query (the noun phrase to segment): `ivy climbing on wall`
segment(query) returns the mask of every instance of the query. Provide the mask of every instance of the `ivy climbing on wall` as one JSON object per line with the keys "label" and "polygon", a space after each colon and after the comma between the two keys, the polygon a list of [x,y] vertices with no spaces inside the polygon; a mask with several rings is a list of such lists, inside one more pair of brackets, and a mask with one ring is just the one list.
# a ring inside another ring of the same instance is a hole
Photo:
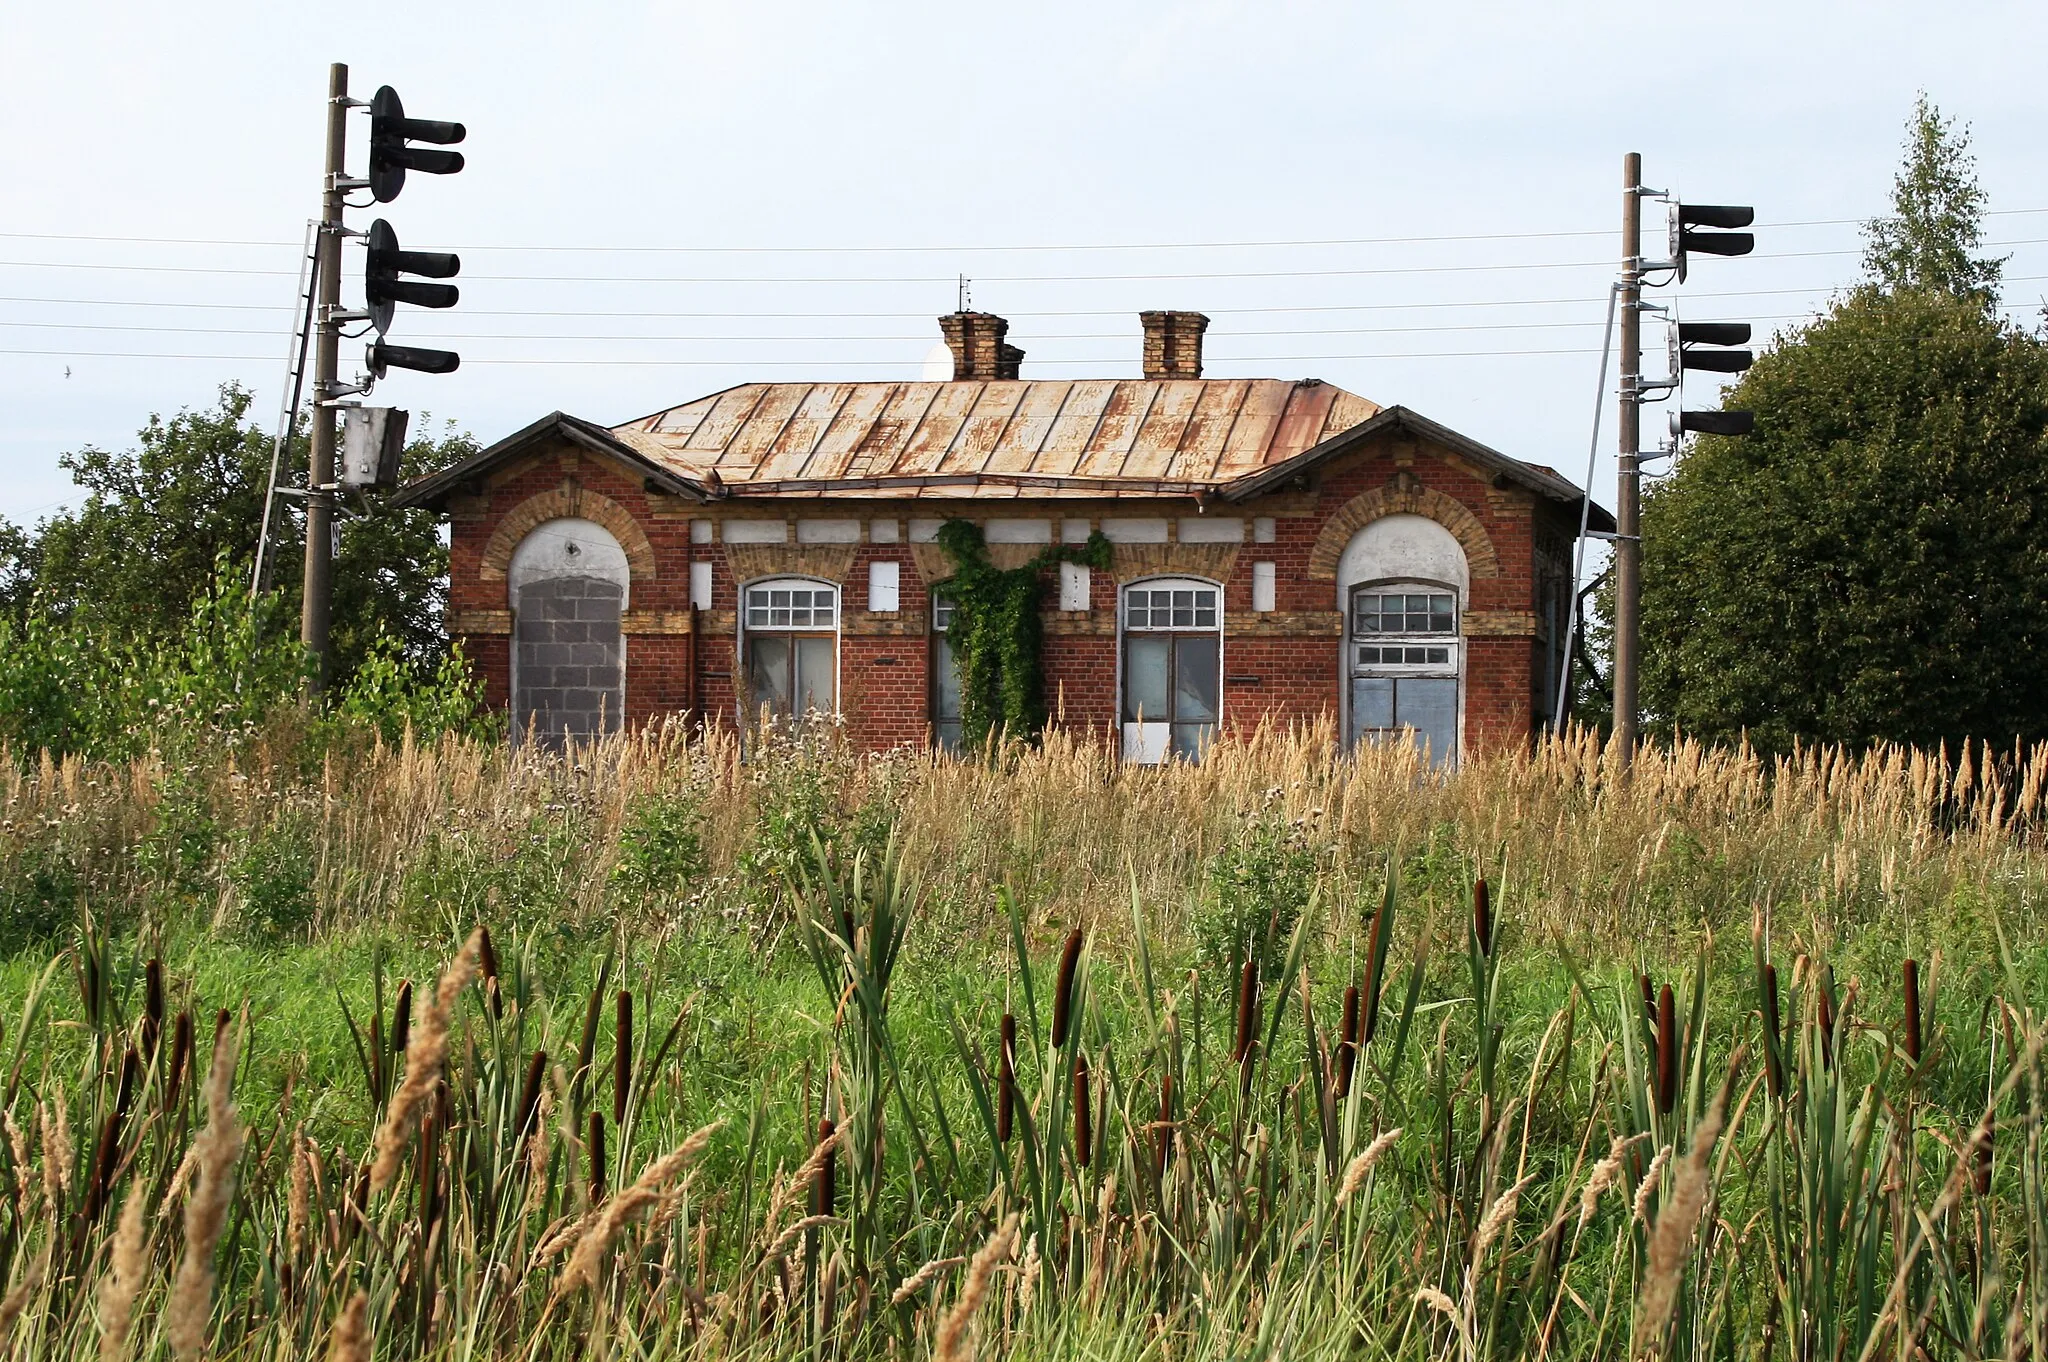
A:
{"label": "ivy climbing on wall", "polygon": [[959,671],[962,735],[965,746],[981,748],[994,733],[1035,741],[1048,721],[1042,663],[1043,639],[1042,605],[1046,568],[1065,561],[1107,571],[1111,560],[1111,544],[1099,530],[1083,545],[1053,544],[1021,566],[1003,570],[992,562],[981,526],[955,518],[940,527],[936,542],[954,560],[955,575],[934,589],[954,605],[947,634]]}

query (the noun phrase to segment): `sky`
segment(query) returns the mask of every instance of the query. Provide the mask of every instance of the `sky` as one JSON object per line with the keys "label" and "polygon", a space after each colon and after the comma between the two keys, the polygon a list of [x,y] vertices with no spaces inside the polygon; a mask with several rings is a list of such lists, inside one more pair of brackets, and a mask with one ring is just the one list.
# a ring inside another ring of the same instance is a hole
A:
{"label": "sky", "polygon": [[[187,0],[182,5],[6,5],[0,19],[0,517],[31,523],[78,496],[58,460],[67,450],[128,448],[152,414],[210,406],[223,383],[244,385],[264,426],[278,418],[305,222],[318,208],[328,63],[347,62],[354,95],[393,85],[413,115],[466,123],[462,174],[413,177],[396,202],[348,215],[356,229],[384,216],[407,247],[459,251],[461,305],[444,313],[401,308],[391,340],[459,350],[456,375],[392,374],[369,398],[492,441],[555,409],[612,424],[747,380],[920,378],[965,274],[973,306],[1009,317],[1027,377],[1137,376],[1140,309],[1191,308],[1209,313],[1208,376],[1319,377],[1584,481],[1598,387],[1605,296],[1617,268],[1622,154],[1642,152],[1647,183],[1697,201],[1756,205],[1758,253],[1697,263],[1686,286],[1652,295],[1688,319],[1753,319],[1762,334],[1799,322],[1858,277],[1859,222],[1884,211],[1916,92],[1970,126],[2013,315],[2033,325],[2048,289],[2048,152],[2038,54],[2048,48],[2048,6],[1728,1],[1713,7],[1564,3],[820,4],[453,4],[308,6]],[[1593,487],[1612,503],[1611,412]],[[360,300],[360,249],[349,248],[344,299]],[[351,168],[361,171],[368,120],[351,119]]]}

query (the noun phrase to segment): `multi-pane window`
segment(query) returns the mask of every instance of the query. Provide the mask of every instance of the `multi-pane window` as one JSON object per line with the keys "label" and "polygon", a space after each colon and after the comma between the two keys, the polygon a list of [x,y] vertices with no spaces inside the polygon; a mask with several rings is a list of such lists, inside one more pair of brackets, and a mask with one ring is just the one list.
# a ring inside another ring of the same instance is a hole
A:
{"label": "multi-pane window", "polygon": [[932,682],[931,715],[935,743],[944,751],[957,752],[962,748],[961,692],[958,661],[947,632],[953,620],[954,602],[935,593],[932,597]]}
{"label": "multi-pane window", "polygon": [[1350,731],[1353,742],[1405,739],[1427,749],[1433,762],[1446,766],[1455,760],[1459,707],[1458,628],[1457,595],[1427,584],[1365,587],[1352,593],[1349,619],[1351,662],[1349,688]]}
{"label": "multi-pane window", "polygon": [[798,580],[758,583],[745,589],[743,619],[745,662],[751,719],[765,709],[778,718],[801,717],[813,712],[830,713],[836,709],[838,590],[830,585]]}
{"label": "multi-pane window", "polygon": [[1192,582],[1143,583],[1125,590],[1122,718],[1126,753],[1134,760],[1157,761],[1171,755],[1198,759],[1214,737],[1221,711],[1221,669],[1220,588]]}

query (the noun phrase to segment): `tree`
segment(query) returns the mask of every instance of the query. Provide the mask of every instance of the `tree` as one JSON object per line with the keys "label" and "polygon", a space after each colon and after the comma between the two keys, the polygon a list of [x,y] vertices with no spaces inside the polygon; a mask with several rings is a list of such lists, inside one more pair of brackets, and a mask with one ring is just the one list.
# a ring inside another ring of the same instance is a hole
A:
{"label": "tree", "polygon": [[1873,285],[1887,292],[1918,290],[1938,292],[1988,308],[1995,305],[2004,261],[1980,258],[1984,194],[1976,179],[1967,128],[1958,129],[1952,119],[1944,119],[1923,93],[1918,99],[1904,145],[1905,158],[1893,184],[1893,214],[1865,225],[1864,269]]}
{"label": "tree", "polygon": [[[23,624],[32,614],[60,624],[76,621],[144,637],[170,638],[187,624],[194,600],[220,588],[215,565],[223,558],[247,568],[253,560],[271,457],[271,435],[247,419],[252,395],[229,383],[210,409],[151,418],[134,448],[117,453],[89,447],[60,459],[87,495],[83,504],[28,529],[0,522],[0,612]],[[346,681],[382,634],[397,640],[407,665],[430,673],[447,645],[444,623],[446,552],[432,512],[382,510],[344,523],[336,565],[333,638],[336,681]],[[298,618],[303,537],[301,518],[287,505],[273,519],[271,583],[282,599],[276,617],[287,622]],[[402,476],[415,477],[443,468],[476,449],[473,440],[450,429],[437,438],[415,439],[404,452]]]}
{"label": "tree", "polygon": [[1728,406],[1756,412],[1757,433],[1744,439],[1700,438],[1644,500],[1644,698],[1653,722],[1714,739],[1747,734],[1763,748],[1781,750],[1800,739],[1847,743],[2048,739],[2048,345],[1998,318],[1988,302],[1998,263],[1979,258],[1981,198],[1960,136],[1923,100],[1912,125],[1892,218],[1870,225],[1869,281],[1836,301],[1819,320],[1781,335],[1730,394]]}

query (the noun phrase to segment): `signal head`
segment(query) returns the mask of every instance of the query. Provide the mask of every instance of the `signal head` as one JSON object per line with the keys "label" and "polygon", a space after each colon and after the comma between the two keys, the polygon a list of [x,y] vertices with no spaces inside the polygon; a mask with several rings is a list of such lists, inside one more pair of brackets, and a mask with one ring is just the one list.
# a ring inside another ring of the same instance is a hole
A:
{"label": "signal head", "polygon": [[394,200],[403,188],[407,169],[433,174],[452,174],[462,170],[465,163],[460,153],[407,146],[408,142],[450,144],[464,141],[467,129],[459,122],[407,118],[397,92],[388,85],[379,89],[370,101],[371,122],[368,178],[372,192],[378,203]]}

